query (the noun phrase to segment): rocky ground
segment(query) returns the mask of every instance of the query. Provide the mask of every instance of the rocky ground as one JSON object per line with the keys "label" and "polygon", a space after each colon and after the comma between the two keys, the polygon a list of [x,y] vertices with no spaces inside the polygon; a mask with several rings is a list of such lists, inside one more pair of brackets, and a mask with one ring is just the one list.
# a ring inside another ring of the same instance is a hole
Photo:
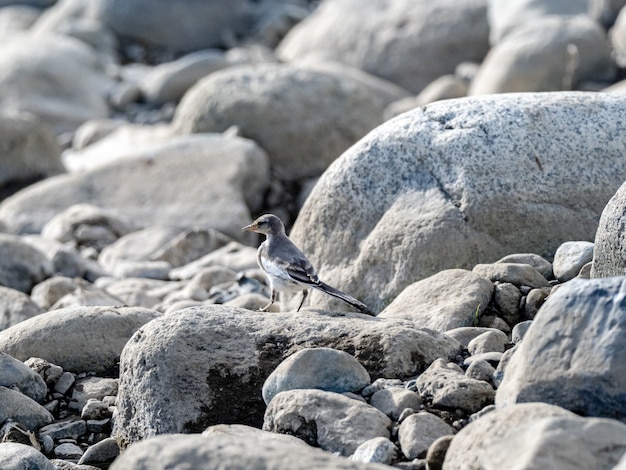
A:
{"label": "rocky ground", "polygon": [[[359,2],[351,0],[178,1],[155,4],[154,0],[28,0],[0,2],[0,364],[0,469],[331,468],[355,469],[626,468],[625,280],[626,132],[623,70],[626,63],[626,10],[624,1],[410,0]],[[316,291],[296,314],[297,299],[285,297],[266,314],[258,311],[270,294],[256,260],[257,237],[239,229],[263,212],[277,213],[288,225],[291,237],[312,260],[323,280],[363,300],[377,315],[367,317]]]}

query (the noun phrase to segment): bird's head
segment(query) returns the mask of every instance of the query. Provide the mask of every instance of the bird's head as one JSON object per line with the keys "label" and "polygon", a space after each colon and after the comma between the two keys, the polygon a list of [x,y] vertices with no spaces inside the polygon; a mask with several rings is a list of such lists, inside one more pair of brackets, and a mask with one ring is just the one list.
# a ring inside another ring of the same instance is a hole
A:
{"label": "bird's head", "polygon": [[253,223],[242,228],[242,231],[250,231],[260,233],[266,235],[272,234],[284,233],[284,226],[281,220],[276,216],[272,214],[266,214],[257,218]]}

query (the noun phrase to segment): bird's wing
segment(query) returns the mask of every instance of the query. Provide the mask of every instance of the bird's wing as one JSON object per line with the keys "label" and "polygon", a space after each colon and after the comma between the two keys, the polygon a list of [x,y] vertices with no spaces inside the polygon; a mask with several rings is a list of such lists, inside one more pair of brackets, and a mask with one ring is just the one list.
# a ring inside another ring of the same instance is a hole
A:
{"label": "bird's wing", "polygon": [[320,281],[313,266],[304,254],[285,236],[279,241],[281,242],[271,246],[279,247],[274,251],[270,250],[269,254],[271,259],[276,260],[292,280],[304,284],[319,284]]}

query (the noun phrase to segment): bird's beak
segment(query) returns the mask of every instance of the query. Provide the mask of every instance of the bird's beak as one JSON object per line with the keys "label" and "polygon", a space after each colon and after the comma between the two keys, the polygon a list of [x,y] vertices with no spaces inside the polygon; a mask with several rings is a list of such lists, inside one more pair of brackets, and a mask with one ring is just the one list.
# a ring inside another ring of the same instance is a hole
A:
{"label": "bird's beak", "polygon": [[256,231],[256,230],[258,227],[256,223],[252,223],[252,224],[246,226],[241,229],[242,231],[247,232],[252,231]]}

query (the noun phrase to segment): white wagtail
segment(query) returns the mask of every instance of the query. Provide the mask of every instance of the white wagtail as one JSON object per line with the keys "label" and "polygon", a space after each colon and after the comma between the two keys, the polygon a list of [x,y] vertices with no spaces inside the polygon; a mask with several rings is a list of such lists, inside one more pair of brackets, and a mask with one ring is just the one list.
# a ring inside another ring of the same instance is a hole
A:
{"label": "white wagtail", "polygon": [[308,294],[308,288],[314,288],[342,300],[363,313],[370,315],[376,315],[367,306],[355,298],[332,287],[320,280],[309,260],[295,244],[287,237],[283,223],[278,217],[272,214],[267,214],[259,217],[251,224],[241,229],[245,231],[252,231],[266,235],[266,239],[259,247],[257,257],[258,264],[267,276],[271,290],[271,302],[260,310],[265,312],[277,299],[277,292],[302,290],[302,299],[297,311],[301,308]]}

